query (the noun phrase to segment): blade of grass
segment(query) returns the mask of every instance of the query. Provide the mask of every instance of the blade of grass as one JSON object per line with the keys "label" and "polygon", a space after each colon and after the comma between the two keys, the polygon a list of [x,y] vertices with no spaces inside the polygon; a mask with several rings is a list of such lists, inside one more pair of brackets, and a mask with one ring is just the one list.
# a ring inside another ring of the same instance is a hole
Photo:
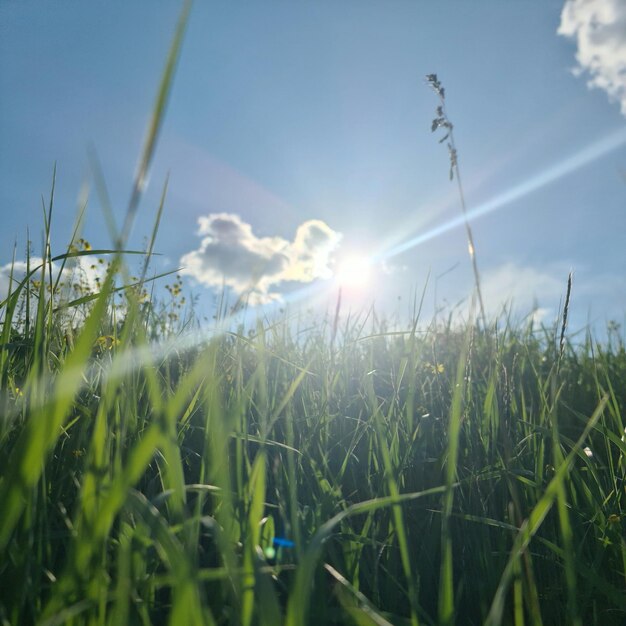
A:
{"label": "blade of grass", "polygon": [[185,0],[167,58],[166,65],[161,80],[143,148],[138,165],[126,215],[119,235],[117,248],[124,248],[130,233],[138,207],[147,179],[150,166],[155,152],[156,146],[162,125],[173,82],[175,71],[179,58],[193,0]]}
{"label": "blade of grass", "polygon": [[491,607],[484,626],[497,626],[502,623],[506,595],[510,583],[513,578],[516,560],[520,558],[523,552],[539,529],[557,497],[559,490],[569,471],[574,458],[599,419],[608,400],[608,396],[604,396],[596,408],[582,434],[574,446],[558,469],[541,497],[520,529],[515,541],[508,561],[493,599]]}

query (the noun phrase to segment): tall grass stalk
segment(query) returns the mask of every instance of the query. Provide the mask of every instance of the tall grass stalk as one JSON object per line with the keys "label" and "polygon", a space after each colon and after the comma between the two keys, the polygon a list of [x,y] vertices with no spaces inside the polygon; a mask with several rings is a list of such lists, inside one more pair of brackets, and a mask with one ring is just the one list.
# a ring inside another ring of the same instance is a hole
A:
{"label": "tall grass stalk", "polygon": [[467,212],[464,189],[462,183],[457,150],[454,138],[454,127],[448,116],[445,97],[445,89],[439,80],[436,74],[429,74],[426,78],[427,82],[439,98],[440,103],[436,110],[437,114],[431,126],[433,132],[440,128],[444,128],[444,134],[439,143],[447,142],[450,162],[449,176],[450,180],[456,179],[457,186],[464,222],[468,245],[468,251],[473,270],[476,292],[478,299],[483,327],[486,328],[487,318],[482,292],[474,239]]}

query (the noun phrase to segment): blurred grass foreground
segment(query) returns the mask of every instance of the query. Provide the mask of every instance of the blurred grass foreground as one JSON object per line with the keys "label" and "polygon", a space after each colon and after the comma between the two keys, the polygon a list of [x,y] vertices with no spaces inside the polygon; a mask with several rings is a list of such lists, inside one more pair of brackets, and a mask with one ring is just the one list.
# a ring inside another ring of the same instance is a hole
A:
{"label": "blurred grass foreground", "polygon": [[[169,285],[169,299],[160,305],[148,292],[147,267],[156,234],[155,229],[138,278],[128,276],[124,251],[159,132],[187,17],[183,15],[169,55],[124,224],[111,249],[96,249],[77,237],[56,257],[50,249],[53,194],[45,218],[45,248],[41,258],[28,258],[24,278],[11,280],[11,292],[0,305],[0,621],[3,625],[128,624],[304,626],[322,624],[473,624],[620,625],[626,623],[625,471],[626,350],[615,326],[602,343],[590,336],[573,345],[559,329],[516,324],[438,323],[414,319],[405,330],[389,329],[383,321],[364,317],[321,319],[300,333],[289,318],[259,321],[252,330],[217,317],[214,332],[192,334],[178,280]],[[80,272],[85,263],[102,269],[91,282]]]}

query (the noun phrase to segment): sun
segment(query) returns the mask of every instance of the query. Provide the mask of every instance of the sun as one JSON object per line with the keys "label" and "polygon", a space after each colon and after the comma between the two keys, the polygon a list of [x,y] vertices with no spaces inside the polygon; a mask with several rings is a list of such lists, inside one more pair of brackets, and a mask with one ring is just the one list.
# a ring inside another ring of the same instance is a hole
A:
{"label": "sun", "polygon": [[339,260],[335,272],[335,279],[341,287],[352,288],[358,288],[363,287],[369,283],[371,276],[371,260],[365,256],[359,255],[350,255]]}

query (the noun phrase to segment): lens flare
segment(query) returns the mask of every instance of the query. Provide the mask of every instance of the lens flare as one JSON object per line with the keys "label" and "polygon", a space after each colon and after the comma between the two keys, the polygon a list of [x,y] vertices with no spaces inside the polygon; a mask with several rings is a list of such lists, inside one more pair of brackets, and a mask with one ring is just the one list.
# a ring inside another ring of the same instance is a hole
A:
{"label": "lens flare", "polygon": [[335,273],[335,279],[342,287],[353,288],[358,288],[363,287],[368,284],[371,276],[371,260],[363,256],[354,255],[343,258],[339,261]]}
{"label": "lens flare", "polygon": [[466,216],[459,215],[452,219],[391,248],[377,255],[382,259],[391,258],[444,234],[455,228],[463,226],[466,218],[470,221],[504,208],[516,201],[578,170],[626,144],[626,130],[621,130],[603,138],[589,145],[571,156],[513,187],[503,193],[480,205],[469,209]]}

